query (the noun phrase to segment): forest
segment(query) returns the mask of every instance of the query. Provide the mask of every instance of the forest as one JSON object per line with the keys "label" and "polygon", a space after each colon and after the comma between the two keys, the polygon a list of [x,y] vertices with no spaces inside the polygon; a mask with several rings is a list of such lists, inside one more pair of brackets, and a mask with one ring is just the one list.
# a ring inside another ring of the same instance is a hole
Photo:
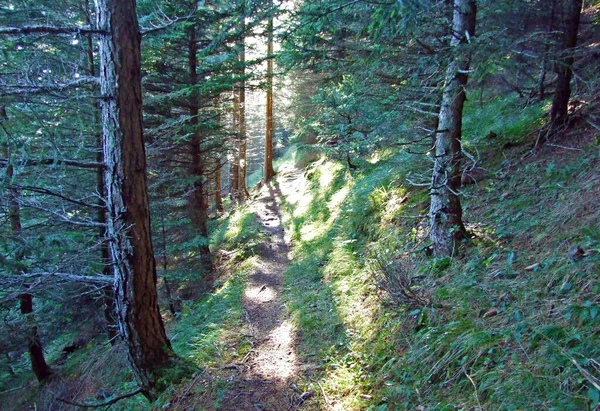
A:
{"label": "forest", "polygon": [[600,410],[600,0],[0,0],[0,409],[5,410],[467,410]]}

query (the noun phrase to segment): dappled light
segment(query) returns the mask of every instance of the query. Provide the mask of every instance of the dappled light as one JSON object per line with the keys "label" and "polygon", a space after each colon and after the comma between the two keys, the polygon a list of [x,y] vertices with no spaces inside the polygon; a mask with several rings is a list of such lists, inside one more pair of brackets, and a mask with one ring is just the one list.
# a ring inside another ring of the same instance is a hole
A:
{"label": "dappled light", "polygon": [[279,0],[82,0],[62,2],[23,0],[0,4],[0,409],[5,410],[69,410],[73,409],[273,411],[600,410],[600,73],[600,0],[451,0],[443,1]]}

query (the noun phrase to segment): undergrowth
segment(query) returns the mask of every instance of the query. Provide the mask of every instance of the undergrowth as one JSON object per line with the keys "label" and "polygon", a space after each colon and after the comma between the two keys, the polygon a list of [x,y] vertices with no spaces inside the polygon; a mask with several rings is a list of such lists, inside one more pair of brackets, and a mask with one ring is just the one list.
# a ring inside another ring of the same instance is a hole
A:
{"label": "undergrowth", "polygon": [[[316,364],[314,390],[337,409],[508,409],[592,409],[599,403],[600,343],[597,330],[600,320],[598,264],[600,260],[599,195],[594,188],[599,176],[600,153],[597,146],[587,145],[575,150],[547,147],[536,156],[525,157],[521,148],[534,142],[543,104],[523,108],[516,117],[513,98],[499,99],[478,107],[470,106],[466,116],[467,147],[481,154],[479,167],[483,169],[479,181],[463,190],[466,223],[471,236],[456,259],[435,260],[427,256],[427,191],[409,183],[407,177],[427,173],[429,161],[401,152],[381,155],[352,172],[342,163],[329,159],[307,167],[308,189],[284,201],[285,221],[294,241],[294,260],[286,275],[286,302],[299,330],[298,356]],[[396,271],[406,278],[405,288],[425,296],[417,303],[395,298],[384,278]],[[588,256],[573,262],[568,256],[569,248],[579,245]]]}

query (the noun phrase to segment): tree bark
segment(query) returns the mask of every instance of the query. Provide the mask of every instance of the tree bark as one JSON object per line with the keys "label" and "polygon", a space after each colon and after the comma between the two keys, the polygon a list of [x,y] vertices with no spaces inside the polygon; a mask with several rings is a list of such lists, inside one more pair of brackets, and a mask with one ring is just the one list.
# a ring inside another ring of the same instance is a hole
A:
{"label": "tree bark", "polygon": [[[266,128],[264,166],[264,171],[263,180],[266,185],[274,176],[275,172],[273,166],[273,139],[274,135],[273,120],[273,18],[271,14],[268,19],[267,32],[267,87]],[[269,6],[272,10],[273,5],[273,1],[269,0]]]}
{"label": "tree bark", "polygon": [[222,167],[219,163],[216,168],[215,175],[215,192],[214,196],[215,206],[218,212],[220,213],[224,212],[223,202],[222,197],[221,191],[222,183]]}
{"label": "tree bark", "polygon": [[551,110],[551,126],[552,132],[556,132],[566,124],[568,113],[568,105],[571,93],[570,83],[572,76],[572,69],[574,61],[574,49],[576,46],[583,0],[570,0],[569,5],[563,38],[563,47],[555,66],[555,70],[557,75],[557,85],[554,93]]}
{"label": "tree bark", "polygon": [[[550,51],[550,38],[548,38],[544,47],[544,52],[542,60],[542,64],[540,75],[539,83],[538,87],[539,101],[543,101],[545,97],[545,84],[547,69],[547,65],[548,55]],[[554,29],[555,14],[556,8],[556,4],[557,0],[551,0],[551,5],[550,14],[548,22],[548,31],[547,29],[548,36],[551,36]]]}
{"label": "tree bark", "polygon": [[[103,275],[112,276],[110,253],[106,235],[106,222],[107,224],[105,197],[106,193],[103,168],[96,169],[96,176],[97,180],[96,184],[98,193],[100,197],[97,204],[97,221],[101,224],[98,229],[98,234],[100,242],[100,254],[101,262],[103,267],[102,271]],[[113,345],[117,343],[118,329],[117,323],[115,315],[114,291],[112,285],[107,285],[102,288],[104,303],[104,314],[106,331],[109,342]],[[91,33],[86,34],[87,48],[88,74],[91,78],[96,76],[94,53],[93,37]],[[98,151],[96,158],[97,163],[104,164],[102,133],[96,134],[96,143]],[[101,128],[99,107],[95,106],[93,114],[94,121],[94,125],[97,129]],[[84,5],[87,25],[91,27],[92,23],[90,19],[90,4],[89,0],[85,0]],[[93,85],[91,91],[96,91],[97,86]]]}
{"label": "tree bark", "polygon": [[239,147],[239,139],[237,135],[237,131],[239,128],[239,112],[240,114],[239,105],[240,107],[239,95],[236,91],[234,85],[233,96],[233,128],[235,139],[230,167],[230,199],[234,202],[238,199],[239,187],[240,164]]}
{"label": "tree bark", "polygon": [[467,73],[470,65],[470,54],[465,48],[470,38],[474,35],[476,19],[476,0],[455,0],[454,5],[451,47],[455,51],[447,68],[445,81],[439,115],[437,135],[435,145],[435,154],[431,190],[430,221],[430,234],[434,257],[439,258],[453,255],[459,241],[466,237],[466,232],[462,219],[462,209],[458,193],[461,182],[461,147],[462,115],[464,103],[466,99],[465,89],[468,79]]}
{"label": "tree bark", "polygon": [[[45,360],[42,343],[39,334],[39,330],[34,317],[33,316],[33,298],[32,294],[25,292],[19,296],[21,314],[25,316],[27,320],[29,336],[28,337],[28,349],[32,367],[32,369],[38,381],[42,382],[48,379],[52,374],[52,370],[47,364]],[[24,287],[28,288],[27,283]]]}
{"label": "tree bark", "polygon": [[201,143],[202,139],[200,131],[199,117],[200,113],[200,106],[197,89],[199,82],[197,67],[198,40],[195,26],[191,25],[188,32],[188,57],[189,83],[192,88],[192,92],[190,102],[190,109],[191,125],[192,129],[190,145],[191,164],[190,173],[193,180],[189,203],[190,209],[192,216],[191,220],[198,234],[203,237],[206,241],[200,245],[198,250],[203,274],[211,273],[212,269],[212,260],[208,243],[208,204],[205,200],[206,190],[204,182],[204,173],[203,160],[201,150]]}
{"label": "tree bark", "polygon": [[245,74],[245,25],[245,13],[242,13],[241,20],[241,38],[238,45],[239,51],[238,61],[239,67],[238,74],[240,78],[237,91],[238,95],[238,130],[237,130],[239,141],[239,161],[238,194],[238,200],[241,202],[245,201],[249,196],[246,183],[247,171],[247,153],[246,118],[245,101],[246,103],[246,83],[244,78]]}
{"label": "tree bark", "polygon": [[141,75],[141,37],[137,21],[135,0],[95,0],[99,30],[106,33],[99,36],[102,124],[107,215],[107,234],[115,278],[116,309],[120,334],[127,346],[129,359],[137,379],[146,397],[150,399],[155,398],[157,371],[168,364],[173,354],[165,330],[158,304],[156,268],[152,242],[146,176],[146,163],[142,122]]}

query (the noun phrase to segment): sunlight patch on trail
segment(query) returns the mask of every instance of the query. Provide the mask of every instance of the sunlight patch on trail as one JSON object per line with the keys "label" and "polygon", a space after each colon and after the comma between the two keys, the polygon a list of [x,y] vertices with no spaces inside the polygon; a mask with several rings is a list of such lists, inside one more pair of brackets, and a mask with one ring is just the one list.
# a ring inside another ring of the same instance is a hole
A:
{"label": "sunlight patch on trail", "polygon": [[260,287],[248,287],[245,292],[245,298],[253,302],[258,303],[267,302],[271,301],[277,297],[277,293],[272,287],[266,286]]}
{"label": "sunlight patch on trail", "polygon": [[282,324],[272,330],[266,338],[264,345],[264,349],[259,354],[260,361],[257,361],[256,372],[269,380],[285,382],[297,374],[297,363],[294,345],[294,328],[290,321],[284,321]]}

